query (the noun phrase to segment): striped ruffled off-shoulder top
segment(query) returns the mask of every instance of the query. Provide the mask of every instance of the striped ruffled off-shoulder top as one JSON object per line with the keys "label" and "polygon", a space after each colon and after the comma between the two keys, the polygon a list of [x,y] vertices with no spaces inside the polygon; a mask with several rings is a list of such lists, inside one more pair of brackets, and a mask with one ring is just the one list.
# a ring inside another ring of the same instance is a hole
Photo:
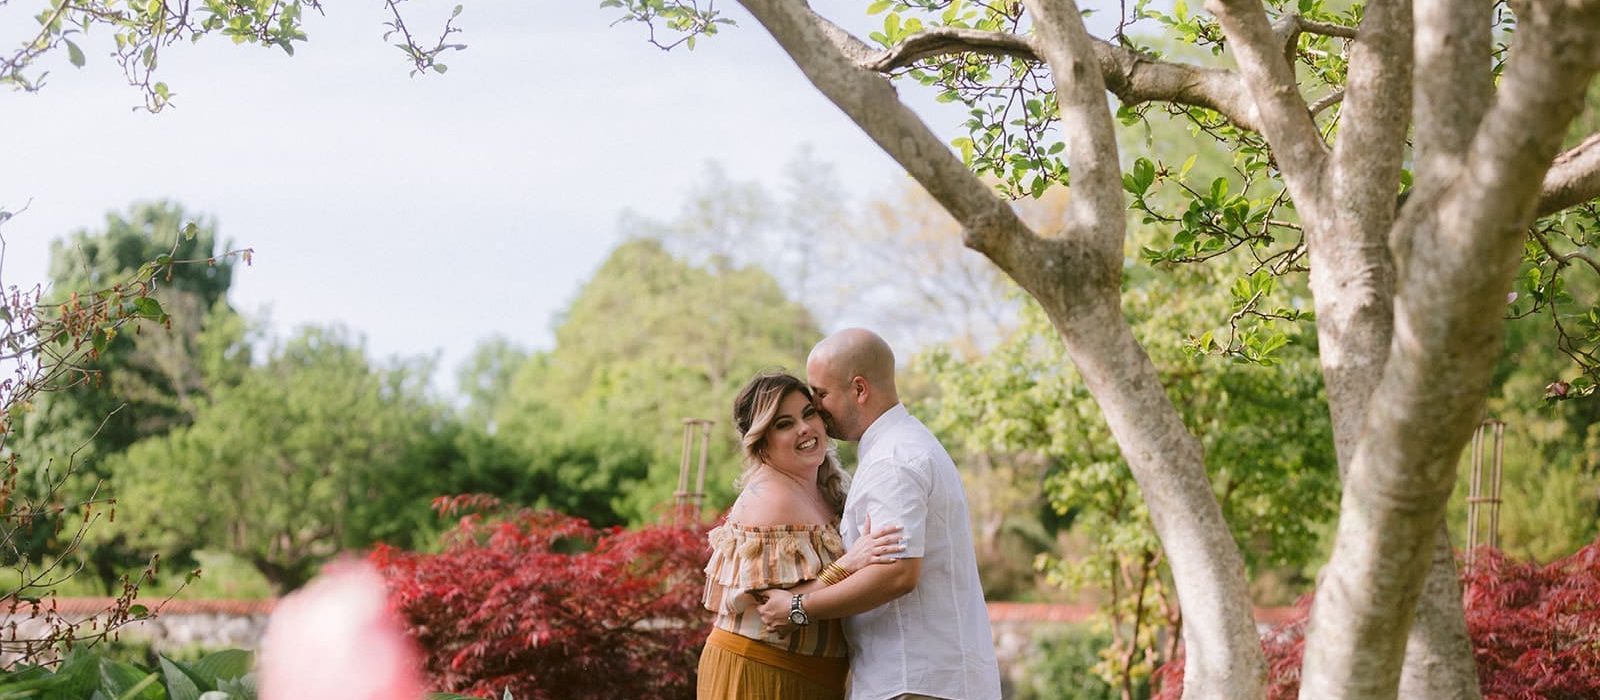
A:
{"label": "striped ruffled off-shoulder top", "polygon": [[816,578],[822,569],[844,553],[843,541],[833,525],[742,526],[731,522],[712,529],[708,535],[712,555],[705,569],[707,581],[703,597],[703,605],[715,614],[715,627],[794,653],[817,656],[844,657],[847,652],[841,620],[819,620],[784,637],[766,633],[750,592],[771,588],[788,588]]}

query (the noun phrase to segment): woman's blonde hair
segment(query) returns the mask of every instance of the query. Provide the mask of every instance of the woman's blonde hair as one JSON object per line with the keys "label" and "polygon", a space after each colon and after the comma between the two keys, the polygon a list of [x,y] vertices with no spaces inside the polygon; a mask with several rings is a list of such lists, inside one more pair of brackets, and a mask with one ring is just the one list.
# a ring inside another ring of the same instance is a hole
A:
{"label": "woman's blonde hair", "polygon": [[[761,455],[766,446],[766,434],[778,411],[779,403],[792,392],[801,392],[809,402],[814,399],[808,386],[798,378],[781,371],[763,371],[750,380],[735,398],[733,414],[735,428],[740,433],[743,470],[735,482],[735,487],[742,489],[750,474],[763,463]],[[820,492],[835,516],[842,515],[850,480],[849,475],[842,469],[831,442],[817,476],[817,484]],[[818,439],[827,439],[824,434]]]}

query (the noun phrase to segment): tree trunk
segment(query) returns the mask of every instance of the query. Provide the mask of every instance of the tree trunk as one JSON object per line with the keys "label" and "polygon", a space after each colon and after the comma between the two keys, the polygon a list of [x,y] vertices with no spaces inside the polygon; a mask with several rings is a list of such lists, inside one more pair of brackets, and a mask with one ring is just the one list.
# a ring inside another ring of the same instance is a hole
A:
{"label": "tree trunk", "polygon": [[1100,406],[1138,484],[1169,563],[1185,624],[1182,629],[1185,651],[1184,697],[1191,698],[1244,699],[1265,696],[1266,667],[1250,604],[1244,563],[1205,474],[1200,443],[1188,431],[1164,390],[1156,370],[1122,318],[1120,303],[1099,304],[1088,310],[1067,311],[1044,301],[1047,314],[1065,339],[1070,356]]}
{"label": "tree trunk", "polygon": [[[1479,418],[1505,329],[1501,314],[1526,233],[1540,197],[1540,186],[1600,58],[1594,43],[1600,3],[1591,1],[1534,3],[1519,15],[1518,42],[1507,64],[1497,100],[1464,150],[1460,172],[1419,183],[1394,227],[1393,244],[1399,273],[1390,354],[1367,410],[1346,483],[1334,553],[1320,584],[1308,629],[1301,698],[1321,700],[1395,698],[1418,599],[1439,552],[1439,531],[1461,451]],[[1419,680],[1432,674],[1419,650]]]}
{"label": "tree trunk", "polygon": [[1399,698],[1423,700],[1477,700],[1481,694],[1471,641],[1465,621],[1460,583],[1447,527],[1440,525],[1432,561],[1407,642],[1399,690]]}

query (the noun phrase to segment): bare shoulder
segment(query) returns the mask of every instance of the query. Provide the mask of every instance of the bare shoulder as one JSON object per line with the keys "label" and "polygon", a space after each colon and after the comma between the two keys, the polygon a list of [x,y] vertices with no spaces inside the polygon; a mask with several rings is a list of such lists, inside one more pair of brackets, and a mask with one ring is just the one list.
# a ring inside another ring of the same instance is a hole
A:
{"label": "bare shoulder", "polygon": [[766,484],[759,480],[747,484],[730,511],[729,520],[745,526],[759,527],[784,525],[807,524],[816,518],[809,511],[806,503],[800,499],[800,494],[793,489],[774,484]]}

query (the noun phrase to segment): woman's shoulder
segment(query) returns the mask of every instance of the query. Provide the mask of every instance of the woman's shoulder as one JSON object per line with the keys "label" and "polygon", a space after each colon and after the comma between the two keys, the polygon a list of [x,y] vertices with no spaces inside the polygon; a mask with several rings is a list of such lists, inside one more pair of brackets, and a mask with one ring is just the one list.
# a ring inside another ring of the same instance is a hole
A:
{"label": "woman's shoulder", "polygon": [[729,512],[728,522],[747,528],[764,528],[794,526],[822,526],[828,524],[819,521],[813,507],[805,501],[792,489],[772,487],[760,482],[752,482],[745,487]]}

